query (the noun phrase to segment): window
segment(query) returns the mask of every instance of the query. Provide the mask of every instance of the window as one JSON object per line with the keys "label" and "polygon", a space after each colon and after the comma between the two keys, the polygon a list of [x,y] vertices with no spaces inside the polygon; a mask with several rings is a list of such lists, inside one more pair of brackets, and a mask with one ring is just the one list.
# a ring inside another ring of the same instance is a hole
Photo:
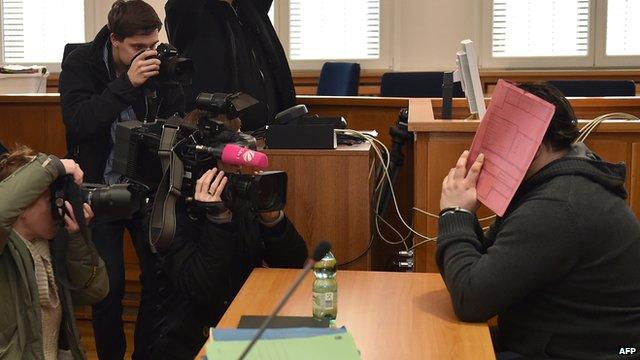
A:
{"label": "window", "polygon": [[586,66],[593,63],[590,45],[592,36],[591,25],[592,0],[495,0],[487,1],[489,10],[485,17],[491,20],[488,25],[485,21],[485,31],[489,46],[483,46],[483,66],[488,67],[501,67],[560,66]]}
{"label": "window", "polygon": [[637,67],[640,62],[640,42],[637,37],[640,32],[640,0],[484,0],[484,13],[483,30],[482,63],[483,67],[490,68],[609,67],[613,66],[628,67]]}
{"label": "window", "polygon": [[290,33],[289,40],[290,56],[291,60],[353,59],[378,59],[380,51],[380,0],[290,0],[290,12],[289,25]]}
{"label": "window", "polygon": [[556,56],[586,56],[588,51],[589,11],[589,0],[546,0],[514,1],[504,0],[502,1],[494,1],[493,10],[493,57]]}
{"label": "window", "polygon": [[4,63],[39,64],[39,65],[57,63],[61,61],[65,43],[84,42],[86,25],[85,14],[85,0],[0,0],[1,8],[2,59]]}
{"label": "window", "polygon": [[279,36],[287,52],[291,64],[294,69],[319,68],[324,61],[350,61],[359,62],[363,67],[374,68],[388,68],[390,64],[390,58],[385,50],[386,29],[382,14],[392,5],[390,0],[281,0],[278,7],[282,21],[278,30]]}
{"label": "window", "polygon": [[640,55],[640,1],[636,0],[608,0],[607,9],[606,36],[606,55],[611,56],[619,56]]}

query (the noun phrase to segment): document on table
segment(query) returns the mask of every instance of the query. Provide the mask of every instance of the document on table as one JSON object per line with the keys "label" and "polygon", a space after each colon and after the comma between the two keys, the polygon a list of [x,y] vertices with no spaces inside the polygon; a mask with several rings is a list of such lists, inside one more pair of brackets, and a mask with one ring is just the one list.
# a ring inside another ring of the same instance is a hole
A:
{"label": "document on table", "polygon": [[492,95],[489,107],[479,126],[471,146],[467,168],[473,164],[479,153],[483,153],[486,157],[477,184],[478,200],[498,215],[503,216],[509,204],[522,181],[527,170],[531,163],[549,125],[555,111],[555,106],[503,80],[499,80]]}
{"label": "document on table", "polygon": [[[302,359],[315,360],[336,359],[353,360],[360,359],[360,355],[356,347],[352,337],[348,332],[335,334],[295,338],[275,339],[262,339],[257,342],[245,358],[248,360],[252,359],[269,360],[294,360]],[[208,343],[206,353],[208,359],[236,360],[250,342],[248,339],[244,341],[215,341]]]}

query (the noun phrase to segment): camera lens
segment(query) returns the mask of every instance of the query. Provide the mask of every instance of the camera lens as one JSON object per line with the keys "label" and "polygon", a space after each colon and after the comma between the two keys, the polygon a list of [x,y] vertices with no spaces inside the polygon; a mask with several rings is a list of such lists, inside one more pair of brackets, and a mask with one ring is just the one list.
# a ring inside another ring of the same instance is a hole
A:
{"label": "camera lens", "polygon": [[85,187],[82,189],[83,201],[90,205],[93,211],[98,215],[104,215],[110,218],[121,219],[129,218],[136,209],[135,205],[135,201],[132,201],[132,194],[129,190],[127,184],[118,184],[118,185],[94,187]]}

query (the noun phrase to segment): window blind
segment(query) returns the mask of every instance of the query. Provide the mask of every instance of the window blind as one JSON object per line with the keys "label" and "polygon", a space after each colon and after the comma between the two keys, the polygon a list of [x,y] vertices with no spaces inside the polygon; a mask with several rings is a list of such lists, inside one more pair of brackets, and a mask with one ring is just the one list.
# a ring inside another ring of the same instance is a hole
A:
{"label": "window blind", "polygon": [[289,38],[290,60],[364,59],[378,59],[380,55],[380,0],[289,0],[289,28],[290,34]]}
{"label": "window blind", "polygon": [[587,56],[589,49],[589,17],[590,7],[589,0],[494,0],[493,5],[492,40],[492,53],[494,57],[536,57],[559,56]]}
{"label": "window blind", "polygon": [[606,43],[606,54],[610,56],[640,55],[640,1],[636,0],[608,0],[607,8]]}
{"label": "window blind", "polygon": [[2,44],[5,63],[57,63],[61,61],[65,43],[85,41],[85,29],[84,0],[0,0],[2,7]]}

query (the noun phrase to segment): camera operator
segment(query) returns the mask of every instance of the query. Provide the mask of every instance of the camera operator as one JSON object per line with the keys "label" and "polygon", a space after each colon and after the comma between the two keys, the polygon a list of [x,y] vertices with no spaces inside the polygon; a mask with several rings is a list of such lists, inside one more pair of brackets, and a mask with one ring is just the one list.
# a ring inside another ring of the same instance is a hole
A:
{"label": "camera operator", "polygon": [[[108,15],[108,25],[102,28],[93,41],[76,48],[63,62],[59,82],[63,119],[66,126],[67,146],[70,155],[85,169],[87,182],[111,185],[126,181],[123,176],[113,171],[114,141],[116,125],[120,121],[142,120],[155,110],[149,102],[149,94],[156,94],[160,105],[158,115],[165,118],[183,111],[183,96],[180,86],[151,89],[147,86],[152,79],[160,74],[161,61],[156,58],[157,52],[151,48],[157,43],[162,23],[155,11],[150,5],[140,0],[123,1],[118,0],[113,5]],[[154,261],[145,238],[141,216],[136,216],[130,221],[112,221],[98,217],[92,226],[93,240],[107,267],[111,290],[107,298],[93,307],[93,322],[97,351],[100,359],[122,359],[125,353],[126,343],[122,320],[124,288],[123,234],[125,226],[131,235],[141,268],[141,301],[136,324],[136,343],[144,325],[144,317],[151,279],[154,271]]]}
{"label": "camera operator", "polygon": [[[65,203],[68,214],[64,216],[64,225],[69,237],[59,236],[63,231],[54,219],[52,210],[50,186],[59,177],[69,173],[78,184],[82,181],[83,173],[73,160],[60,160],[54,156],[36,155],[29,148],[21,148],[0,156],[0,269],[0,292],[2,296],[0,303],[0,359],[84,359],[72,306],[94,303],[104,298],[108,292],[108,280],[105,266],[97,252],[83,236],[70,203]],[[82,204],[86,223],[94,216],[88,204]],[[65,252],[57,252],[61,248],[66,248]]]}
{"label": "camera operator", "polygon": [[[263,262],[272,267],[301,268],[307,257],[307,245],[283,211],[257,213],[251,210],[245,200],[237,199],[229,204],[222,203],[222,195],[228,181],[224,171],[237,172],[240,168],[218,162],[217,168],[210,169],[199,178],[195,186],[196,206],[183,204],[176,209],[177,223],[176,232],[172,245],[166,250],[161,252],[163,273],[160,279],[161,284],[157,298],[160,302],[156,308],[153,331],[155,335],[149,345],[148,353],[152,359],[193,359],[208,337],[208,328],[216,325],[239,290],[254,268],[263,266]],[[237,118],[234,123],[239,127]]]}
{"label": "camera operator", "polygon": [[242,115],[243,131],[255,130],[271,123],[277,113],[296,105],[295,93],[291,73],[284,50],[267,15],[273,0],[168,0],[165,6],[166,16],[166,29],[170,42],[187,56],[193,60],[198,77],[194,79],[192,86],[185,89],[187,111],[194,109],[196,96],[202,92],[213,93],[217,92],[226,93],[243,92],[257,99],[260,103]]}

